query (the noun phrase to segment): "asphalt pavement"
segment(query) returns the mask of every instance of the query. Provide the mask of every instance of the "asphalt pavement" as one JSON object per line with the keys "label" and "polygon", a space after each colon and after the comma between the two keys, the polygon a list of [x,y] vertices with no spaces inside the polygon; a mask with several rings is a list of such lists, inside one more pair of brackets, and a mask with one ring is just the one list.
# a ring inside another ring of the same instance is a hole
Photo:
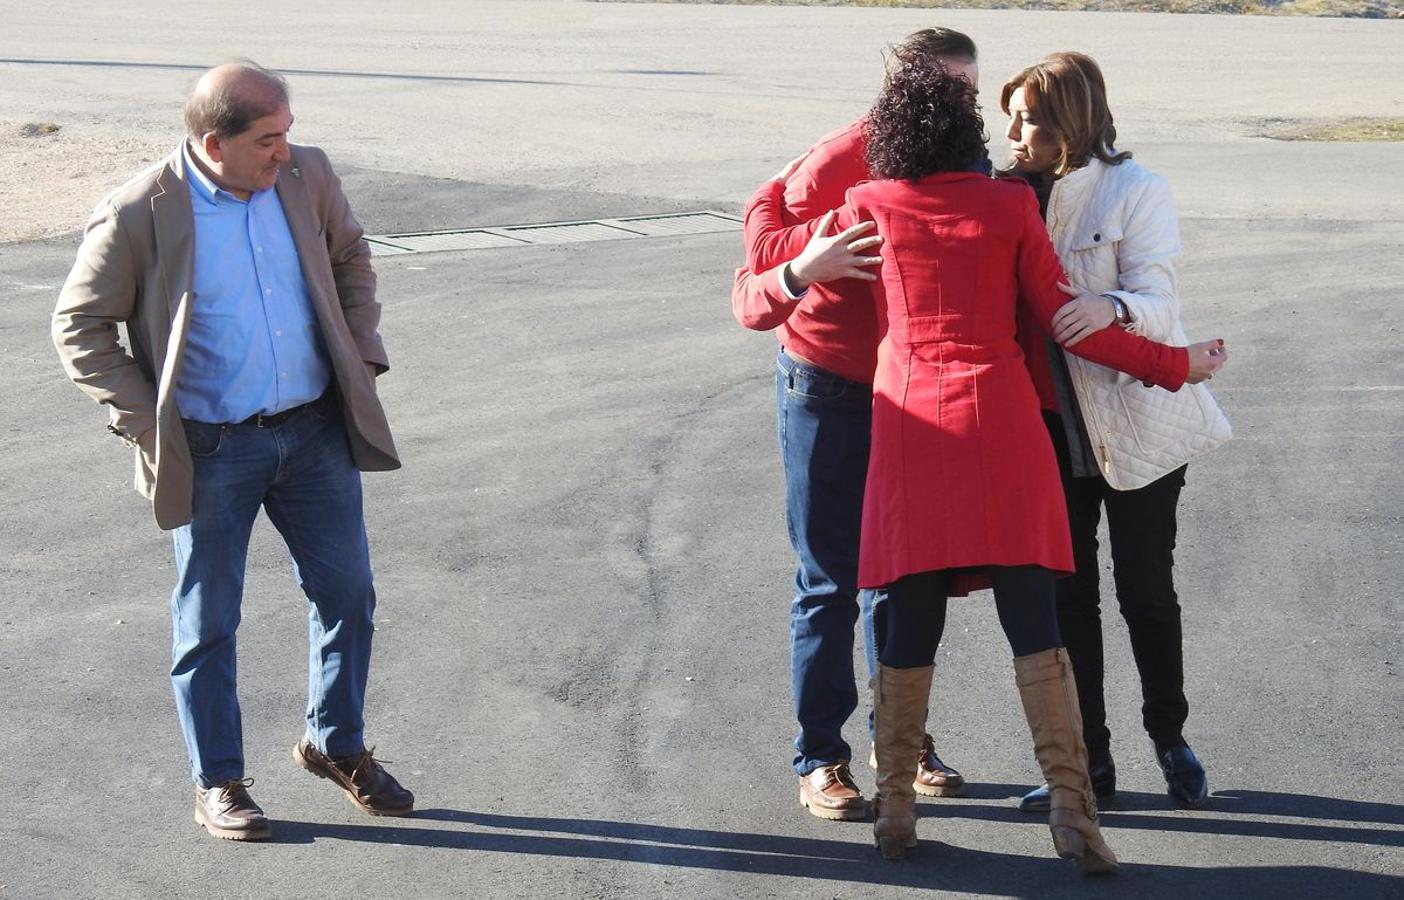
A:
{"label": "asphalt pavement", "polygon": [[[866,823],[819,822],[797,805],[786,640],[791,569],[774,432],[773,338],[736,327],[726,301],[740,236],[712,234],[377,258],[391,371],[379,383],[406,467],[366,478],[366,504],[380,603],[368,717],[370,742],[419,799],[414,819],[371,820],[291,761],[305,696],[305,607],[275,532],[256,528],[240,637],[240,682],[252,792],[276,823],[273,843],[242,846],[211,839],[192,823],[188,770],[168,688],[171,546],[130,484],[130,458],[103,430],[105,415],[65,380],[48,339],[48,315],[79,237],[0,245],[1,479],[9,499],[0,554],[0,898],[331,897],[1404,897],[1403,490],[1399,473],[1404,406],[1400,292],[1404,274],[1404,157],[1398,144],[1297,144],[1256,137],[1267,120],[1403,114],[1397,70],[1404,23],[1144,15],[492,2],[247,4],[178,16],[151,0],[97,10],[66,0],[5,9],[0,51],[0,119],[70,121],[120,137],[178,134],[180,93],[201,67],[241,54],[290,72],[299,139],[327,147],[371,233],[713,209],[736,211],[754,186],[816,137],[860,113],[878,87],[881,45],[932,22],[964,29],[980,42],[987,104],[1008,72],[1054,48],[1084,48],[1105,62],[1124,145],[1171,181],[1182,216],[1181,292],[1191,335],[1227,339],[1232,363],[1213,385],[1235,426],[1235,441],[1190,467],[1177,556],[1191,713],[1187,736],[1208,767],[1212,797],[1200,811],[1172,807],[1139,723],[1139,695],[1124,628],[1108,595],[1108,707],[1121,791],[1103,819],[1123,872],[1093,883],[1054,857],[1045,824],[1013,804],[1038,779],[1003,637],[986,593],[953,603],[930,716],[944,757],[971,781],[966,797],[922,802],[919,851],[898,865],[878,858]],[[1003,117],[986,110],[997,158]],[[867,746],[858,716],[848,739]]]}

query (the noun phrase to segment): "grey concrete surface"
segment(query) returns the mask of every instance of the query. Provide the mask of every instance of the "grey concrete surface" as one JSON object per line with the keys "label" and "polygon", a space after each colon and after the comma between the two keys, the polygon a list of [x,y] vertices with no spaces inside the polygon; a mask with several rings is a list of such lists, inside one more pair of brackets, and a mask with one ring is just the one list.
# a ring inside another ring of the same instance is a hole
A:
{"label": "grey concrete surface", "polygon": [[[176,105],[193,68],[239,53],[291,70],[300,138],[327,146],[369,231],[567,219],[740,203],[755,184],[814,137],[861,110],[876,87],[879,46],[933,20],[969,30],[983,45],[987,92],[1021,62],[1060,46],[1083,47],[1106,61],[1125,145],[1172,180],[1185,221],[1182,291],[1193,333],[1230,340],[1232,368],[1214,383],[1238,430],[1232,445],[1193,466],[1183,506],[1178,577],[1186,618],[1191,740],[1208,765],[1214,796],[1197,812],[1171,808],[1140,729],[1137,690],[1124,632],[1108,596],[1109,707],[1123,792],[1103,820],[1124,872],[1093,884],[1053,857],[1045,825],[1012,807],[1036,775],[1004,645],[987,595],[956,603],[939,663],[932,721],[946,754],[973,782],[967,798],[922,803],[922,848],[903,864],[884,864],[871,849],[868,826],[812,820],[795,803],[786,658],[788,558],[773,430],[772,338],[736,328],[726,306],[739,241],[723,235],[386,258],[378,263],[392,368],[381,385],[407,466],[365,481],[380,600],[369,737],[420,799],[415,819],[372,821],[291,763],[305,687],[304,609],[276,534],[257,529],[241,636],[241,686],[253,793],[276,820],[276,842],[247,847],[210,840],[190,820],[190,788],[167,685],[169,544],[129,485],[129,459],[102,431],[104,416],[62,378],[47,337],[47,316],[77,237],[0,246],[3,474],[9,502],[0,551],[0,897],[1126,897],[1398,897],[1404,890],[1404,710],[1401,706],[1404,370],[1400,354],[1404,179],[1400,145],[1291,145],[1249,137],[1258,118],[1400,113],[1401,23],[1145,16],[482,2],[245,4],[170,24],[161,4],[140,0],[96,12],[79,3],[0,4],[0,117],[87,121],[114,134],[176,135]],[[785,48],[819,46],[824,65]]]}

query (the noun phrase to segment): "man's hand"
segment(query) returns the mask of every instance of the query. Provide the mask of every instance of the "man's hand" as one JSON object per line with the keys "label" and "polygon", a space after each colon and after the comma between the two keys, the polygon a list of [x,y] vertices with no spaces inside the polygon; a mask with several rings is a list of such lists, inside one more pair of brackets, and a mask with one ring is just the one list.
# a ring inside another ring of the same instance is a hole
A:
{"label": "man's hand", "polygon": [[879,235],[861,236],[875,228],[875,222],[860,222],[835,235],[828,235],[836,217],[836,211],[831,210],[820,218],[817,229],[804,249],[789,265],[791,286],[803,291],[812,283],[822,283],[844,278],[874,281],[878,276],[862,267],[880,265],[883,257],[865,255],[864,251],[879,246],[884,239]]}
{"label": "man's hand", "polygon": [[1097,331],[1110,325],[1116,320],[1115,306],[1109,298],[1080,292],[1067,284],[1060,284],[1059,289],[1075,298],[1067,303],[1056,312],[1052,320],[1052,331],[1055,341],[1065,347],[1071,347]]}
{"label": "man's hand", "polygon": [[1189,356],[1189,371],[1185,383],[1196,384],[1210,379],[1227,363],[1228,355],[1225,342],[1221,339],[1191,344],[1187,349]]}

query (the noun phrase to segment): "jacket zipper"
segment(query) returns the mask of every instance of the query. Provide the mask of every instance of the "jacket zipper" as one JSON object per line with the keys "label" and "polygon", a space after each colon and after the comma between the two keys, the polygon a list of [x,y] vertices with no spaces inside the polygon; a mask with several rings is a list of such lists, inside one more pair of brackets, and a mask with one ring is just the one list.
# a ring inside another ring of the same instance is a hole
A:
{"label": "jacket zipper", "polygon": [[1063,351],[1068,365],[1068,369],[1083,417],[1083,421],[1088,433],[1089,442],[1096,441],[1095,445],[1100,454],[1101,469],[1108,482],[1111,483],[1112,463],[1106,442],[1107,429],[1103,426],[1095,403],[1090,402],[1093,398],[1091,389],[1087,383],[1089,379],[1084,367],[1084,361]]}

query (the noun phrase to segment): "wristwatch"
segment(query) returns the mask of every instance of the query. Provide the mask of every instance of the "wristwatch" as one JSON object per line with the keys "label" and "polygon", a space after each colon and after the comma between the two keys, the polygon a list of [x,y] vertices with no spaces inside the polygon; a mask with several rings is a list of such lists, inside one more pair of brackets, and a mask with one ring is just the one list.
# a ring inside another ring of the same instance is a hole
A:
{"label": "wristwatch", "polygon": [[1119,297],[1111,294],[1103,294],[1102,296],[1111,301],[1113,305],[1116,324],[1124,326],[1131,322],[1131,318],[1128,307]]}

